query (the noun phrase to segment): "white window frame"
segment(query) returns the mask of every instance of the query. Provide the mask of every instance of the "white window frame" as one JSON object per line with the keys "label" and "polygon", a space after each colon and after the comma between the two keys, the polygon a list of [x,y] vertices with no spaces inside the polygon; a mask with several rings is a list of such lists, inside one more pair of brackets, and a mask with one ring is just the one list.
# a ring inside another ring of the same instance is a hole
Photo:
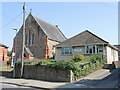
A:
{"label": "white window frame", "polygon": [[[62,55],[72,55],[72,48],[70,47],[62,47]],[[68,53],[65,52],[68,50]]]}
{"label": "white window frame", "polygon": [[[85,54],[94,54],[98,54],[99,52],[99,47],[96,45],[86,45],[85,48]],[[95,46],[95,53],[93,53],[93,46]],[[92,46],[92,53],[90,53],[90,49]],[[87,46],[88,48],[88,53],[87,52]],[[98,51],[97,49],[98,47]]]}
{"label": "white window frame", "polygon": [[84,51],[80,48],[76,48],[75,50],[74,48],[74,52],[80,52]]}

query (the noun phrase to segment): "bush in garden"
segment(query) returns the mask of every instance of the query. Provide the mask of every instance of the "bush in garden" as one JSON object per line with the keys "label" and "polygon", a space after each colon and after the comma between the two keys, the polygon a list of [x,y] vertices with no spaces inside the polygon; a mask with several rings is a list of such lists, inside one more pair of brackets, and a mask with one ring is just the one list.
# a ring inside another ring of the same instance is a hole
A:
{"label": "bush in garden", "polygon": [[90,61],[93,62],[99,59],[100,61],[102,59],[102,55],[98,54],[93,54],[95,55],[90,56]]}
{"label": "bush in garden", "polygon": [[54,63],[54,62],[58,62],[56,60],[52,59],[45,59],[47,60]]}
{"label": "bush in garden", "polygon": [[22,60],[21,60],[17,62],[16,65],[21,66],[22,64]]}
{"label": "bush in garden", "polygon": [[39,65],[44,65],[51,64],[51,62],[46,60],[41,60],[40,62],[39,60],[37,64],[35,64],[36,66]]}
{"label": "bush in garden", "polygon": [[[86,76],[88,74],[99,68],[103,67],[102,66],[105,62],[105,60],[101,59],[100,55],[93,55],[89,58],[87,59],[89,59],[87,63],[91,62],[90,63],[91,64],[87,64],[85,63],[83,68],[81,68],[79,63],[81,62],[77,62],[75,61],[80,61],[84,59],[85,58],[80,55],[77,56],[75,56],[76,60],[74,61],[66,60],[68,61],[58,61],[51,59],[43,59],[38,61],[38,60],[33,60],[25,61],[25,63],[31,64],[32,62],[36,62],[37,61],[37,64],[34,65],[45,65],[45,67],[57,69],[64,70],[68,70],[66,69],[72,70],[76,78],[77,77]],[[22,62],[20,61],[16,64],[21,65]],[[91,61],[93,61],[97,61],[94,63]],[[79,60],[79,56],[81,56],[80,58]]]}
{"label": "bush in garden", "polygon": [[47,65],[47,67],[58,69],[64,69],[62,70],[67,69],[73,69],[73,71],[76,67],[76,66],[73,61],[57,61],[57,62],[50,64]]}
{"label": "bush in garden", "polygon": [[28,64],[37,63],[39,61],[37,60],[26,60],[25,59],[24,64]]}
{"label": "bush in garden", "polygon": [[11,61],[12,62],[10,59],[8,62],[7,60],[7,65],[11,65]]}
{"label": "bush in garden", "polygon": [[86,58],[82,55],[75,55],[74,57],[73,55],[73,60],[76,62],[80,61]]}

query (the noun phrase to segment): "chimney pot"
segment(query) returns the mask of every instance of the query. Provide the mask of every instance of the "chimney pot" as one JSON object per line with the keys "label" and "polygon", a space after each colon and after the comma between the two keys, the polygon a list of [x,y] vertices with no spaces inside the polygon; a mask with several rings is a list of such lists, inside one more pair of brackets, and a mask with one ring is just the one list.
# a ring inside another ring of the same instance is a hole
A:
{"label": "chimney pot", "polygon": [[58,25],[54,25],[57,27],[58,27]]}

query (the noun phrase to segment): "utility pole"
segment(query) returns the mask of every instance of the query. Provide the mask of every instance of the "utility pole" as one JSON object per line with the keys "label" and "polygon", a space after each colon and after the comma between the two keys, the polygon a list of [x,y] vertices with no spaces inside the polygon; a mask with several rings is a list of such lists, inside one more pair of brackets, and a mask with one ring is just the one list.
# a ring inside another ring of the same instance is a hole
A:
{"label": "utility pole", "polygon": [[[15,76],[15,62],[17,59],[16,52],[18,51],[16,50],[17,48],[17,32],[17,28],[13,28],[14,31],[15,29],[16,33],[15,46],[13,47],[16,47],[14,50],[15,50],[15,58],[12,59],[13,65],[13,79]],[[14,61],[14,59],[15,59],[15,60]]]}
{"label": "utility pole", "polygon": [[23,74],[23,70],[24,62],[24,53],[25,41],[25,15],[26,9],[25,11],[26,7],[26,3],[24,1],[23,12],[23,39],[22,43],[23,41],[22,46],[22,63],[21,70],[21,74],[20,78],[22,78]]}

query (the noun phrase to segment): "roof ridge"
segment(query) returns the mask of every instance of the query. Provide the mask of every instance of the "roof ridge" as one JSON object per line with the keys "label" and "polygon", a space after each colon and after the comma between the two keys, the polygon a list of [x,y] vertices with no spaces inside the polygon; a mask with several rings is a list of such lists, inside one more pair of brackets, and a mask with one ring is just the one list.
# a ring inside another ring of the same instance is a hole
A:
{"label": "roof ridge", "polygon": [[32,17],[34,17],[50,25],[56,28],[57,28],[57,27],[41,19],[35,16]]}
{"label": "roof ridge", "polygon": [[[57,27],[55,25],[53,25],[43,20],[39,19],[39,18],[31,14],[32,17],[35,19],[36,22],[37,22],[37,24],[43,29],[43,31],[49,37],[49,39],[55,40],[54,41],[62,42],[62,41],[66,40],[66,38],[65,35],[61,32],[61,30]],[[51,33],[56,33],[57,35],[53,34],[54,36],[52,36],[52,34],[50,34],[50,31]],[[46,24],[47,26],[45,26]],[[54,37],[54,36],[56,36]],[[58,35],[58,36],[57,36]]]}
{"label": "roof ridge", "polygon": [[[37,17],[36,17],[31,14],[32,16],[40,27],[42,28],[44,33],[48,36],[44,29],[36,19]],[[38,19],[39,19],[40,18],[38,18]]]}
{"label": "roof ridge", "polygon": [[68,39],[66,37],[59,28],[58,29],[65,38]]}

